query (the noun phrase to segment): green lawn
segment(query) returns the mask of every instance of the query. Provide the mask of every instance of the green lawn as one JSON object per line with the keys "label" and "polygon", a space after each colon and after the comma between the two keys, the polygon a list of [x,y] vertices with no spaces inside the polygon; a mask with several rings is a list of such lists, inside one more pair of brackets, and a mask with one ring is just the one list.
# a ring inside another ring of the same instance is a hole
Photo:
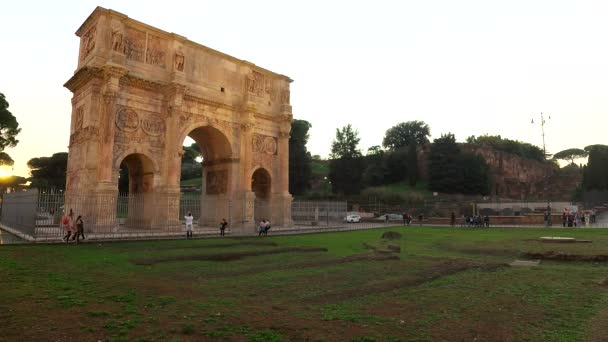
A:
{"label": "green lawn", "polygon": [[[404,227],[389,229],[402,233],[402,239],[389,241],[379,238],[388,229],[261,238],[240,238],[139,242],[95,243],[76,245],[0,246],[0,340],[121,341],[424,341],[430,340],[469,341],[604,341],[608,339],[608,264],[601,262],[544,261],[536,268],[509,267],[505,265],[527,253],[563,252],[573,255],[608,255],[608,230],[475,229]],[[562,244],[539,243],[537,237],[554,235],[570,236],[594,241],[590,243]],[[387,244],[400,245],[401,253],[385,253]],[[374,253],[370,246],[381,250]]]}

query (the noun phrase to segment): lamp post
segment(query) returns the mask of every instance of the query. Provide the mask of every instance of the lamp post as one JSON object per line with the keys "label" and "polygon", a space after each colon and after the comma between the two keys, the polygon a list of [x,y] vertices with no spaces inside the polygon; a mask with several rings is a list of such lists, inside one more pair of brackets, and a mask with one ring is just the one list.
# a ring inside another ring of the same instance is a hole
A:
{"label": "lamp post", "polygon": [[[551,213],[550,200],[548,197],[548,176],[546,173],[543,178],[544,182],[543,187],[545,198],[546,196],[547,204],[548,220],[547,225],[551,227]],[[540,115],[541,132],[542,136],[543,148],[543,154],[544,158],[547,158],[546,146],[545,141],[545,131],[544,129],[546,121],[543,112],[541,112]],[[548,120],[550,120],[552,116],[548,115]],[[531,123],[534,124],[534,120],[533,117]]]}
{"label": "lamp post", "polygon": [[[545,121],[543,112],[541,112],[540,115],[541,119],[540,124],[541,122],[541,131],[542,135],[543,149],[544,156],[546,159],[546,153],[545,136],[545,132],[544,128],[546,121]],[[550,114],[548,117],[548,120],[552,119],[551,118]],[[534,124],[534,120],[533,117],[531,123]]]}

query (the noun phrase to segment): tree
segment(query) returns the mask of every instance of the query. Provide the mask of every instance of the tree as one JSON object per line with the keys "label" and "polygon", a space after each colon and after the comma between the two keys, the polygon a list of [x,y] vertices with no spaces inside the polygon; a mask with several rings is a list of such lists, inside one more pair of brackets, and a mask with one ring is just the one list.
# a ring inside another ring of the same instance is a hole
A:
{"label": "tree", "polygon": [[[428,138],[430,134],[430,128],[425,122],[416,120],[397,124],[386,131],[383,141],[383,145],[391,151],[396,152],[406,158],[403,164],[408,166],[406,174],[405,167],[401,172],[405,178],[407,176],[410,186],[415,186],[418,179],[418,171],[417,148],[429,142]],[[398,151],[407,150],[407,153],[398,152]]]}
{"label": "tree", "polygon": [[358,147],[359,142],[358,131],[353,129],[351,125],[349,124],[341,129],[336,129],[336,139],[332,142],[331,153],[330,168],[329,177],[332,184],[332,191],[335,193],[341,193],[346,195],[357,194],[361,188],[361,183],[364,166],[361,153]]}
{"label": "tree", "polygon": [[[180,180],[182,181],[202,177],[202,165],[198,158],[202,158],[202,155],[198,146],[197,143],[193,143],[189,146],[183,146],[184,154],[182,155],[181,166],[181,171]],[[121,189],[128,188],[128,186],[123,183]]]}
{"label": "tree", "polygon": [[574,148],[570,148],[572,149],[567,149],[559,152],[554,155],[553,158],[563,160],[570,161],[570,164],[575,164],[574,161],[575,159],[584,158],[588,156],[589,152],[586,151],[582,149]]}
{"label": "tree", "polygon": [[400,148],[408,147],[413,144],[417,146],[420,146],[428,143],[428,138],[430,134],[430,129],[428,125],[422,121],[409,121],[407,122],[399,123],[386,131],[383,141],[383,146],[390,150],[396,150]]}
{"label": "tree", "polygon": [[448,193],[476,194],[480,194],[484,195],[489,193],[489,168],[483,158],[469,153],[463,153],[460,149],[453,134],[449,133],[435,140],[432,145],[429,160],[429,188],[434,191]]}
{"label": "tree", "polygon": [[7,147],[15,147],[19,141],[15,139],[21,130],[16,119],[8,109],[10,104],[6,100],[4,94],[0,93],[0,161],[0,165],[13,165],[14,162],[10,156],[2,151]]}
{"label": "tree", "polygon": [[595,190],[608,190],[608,146],[602,145],[592,145],[585,147],[585,150],[589,151],[588,163],[583,172],[583,188],[588,191]]}
{"label": "tree", "polygon": [[0,193],[4,193],[9,189],[13,190],[14,191],[15,189],[24,187],[27,181],[28,180],[24,177],[18,176],[12,176],[4,177],[0,178]]}
{"label": "tree", "polygon": [[385,160],[385,153],[380,146],[376,145],[369,148],[365,157],[365,169],[363,173],[363,180],[366,185],[371,186],[375,186],[382,185],[385,181],[386,173]]}
{"label": "tree", "polygon": [[292,120],[291,132],[289,142],[289,190],[292,195],[296,196],[305,194],[311,187],[312,167],[312,158],[306,147],[309,137],[309,130],[312,126],[307,120]]}
{"label": "tree", "polygon": [[63,152],[53,154],[51,157],[42,157],[30,159],[27,164],[30,169],[31,178],[27,179],[31,182],[30,187],[35,188],[46,188],[65,189],[68,153]]}
{"label": "tree", "polygon": [[446,134],[442,134],[440,138],[435,139],[431,147],[429,158],[429,189],[433,191],[449,193],[454,193],[459,192],[462,179],[460,179],[461,173],[459,169],[458,157],[460,154],[460,149],[456,142],[454,135],[451,133]]}
{"label": "tree", "polygon": [[344,158],[354,158],[361,157],[361,151],[357,148],[361,138],[358,137],[358,131],[353,129],[351,125],[349,124],[341,129],[336,129],[336,137],[332,144],[331,149],[331,153],[330,157],[333,159]]}

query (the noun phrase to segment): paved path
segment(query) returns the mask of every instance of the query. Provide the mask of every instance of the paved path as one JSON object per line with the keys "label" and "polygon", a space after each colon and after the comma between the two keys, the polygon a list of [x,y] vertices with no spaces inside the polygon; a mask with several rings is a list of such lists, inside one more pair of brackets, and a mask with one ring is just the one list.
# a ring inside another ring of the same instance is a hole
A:
{"label": "paved path", "polygon": [[20,238],[1,229],[0,230],[0,245],[3,244],[12,244],[25,243],[26,241]]}
{"label": "paved path", "polygon": [[[399,227],[403,226],[401,222],[377,223],[373,222],[354,223],[332,222],[327,225],[321,226],[299,225],[292,227],[274,227],[269,231],[269,236],[278,235],[285,235],[334,232]],[[116,232],[98,233],[85,233],[87,238],[85,242],[93,242],[127,240],[185,239],[185,231],[135,231],[122,228]],[[46,227],[36,228],[35,237],[0,225],[0,244],[9,244],[30,242],[37,243],[62,243],[63,231],[57,227]],[[194,229],[194,239],[219,237],[219,229],[212,227]],[[226,237],[250,237],[258,235],[256,231],[233,233],[227,228]],[[602,216],[598,217],[598,223],[590,228],[608,228],[608,212]],[[499,228],[547,229],[543,225],[533,226],[515,226],[500,226]],[[432,225],[424,224],[425,227],[449,227],[449,225]],[[561,225],[553,225],[550,229],[564,229]],[[420,226],[417,224],[411,224],[412,229]],[[484,228],[466,228],[470,229],[486,229]],[[456,228],[464,228],[457,225]],[[567,227],[565,229],[573,229]]]}

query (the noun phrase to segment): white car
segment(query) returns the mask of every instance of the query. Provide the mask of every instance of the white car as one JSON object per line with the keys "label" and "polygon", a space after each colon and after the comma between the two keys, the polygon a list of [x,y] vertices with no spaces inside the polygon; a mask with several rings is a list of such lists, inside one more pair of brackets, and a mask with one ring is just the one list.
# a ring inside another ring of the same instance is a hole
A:
{"label": "white car", "polygon": [[360,222],[361,218],[359,215],[354,215],[350,214],[352,215],[347,215],[344,220],[345,222],[350,223],[356,223]]}

